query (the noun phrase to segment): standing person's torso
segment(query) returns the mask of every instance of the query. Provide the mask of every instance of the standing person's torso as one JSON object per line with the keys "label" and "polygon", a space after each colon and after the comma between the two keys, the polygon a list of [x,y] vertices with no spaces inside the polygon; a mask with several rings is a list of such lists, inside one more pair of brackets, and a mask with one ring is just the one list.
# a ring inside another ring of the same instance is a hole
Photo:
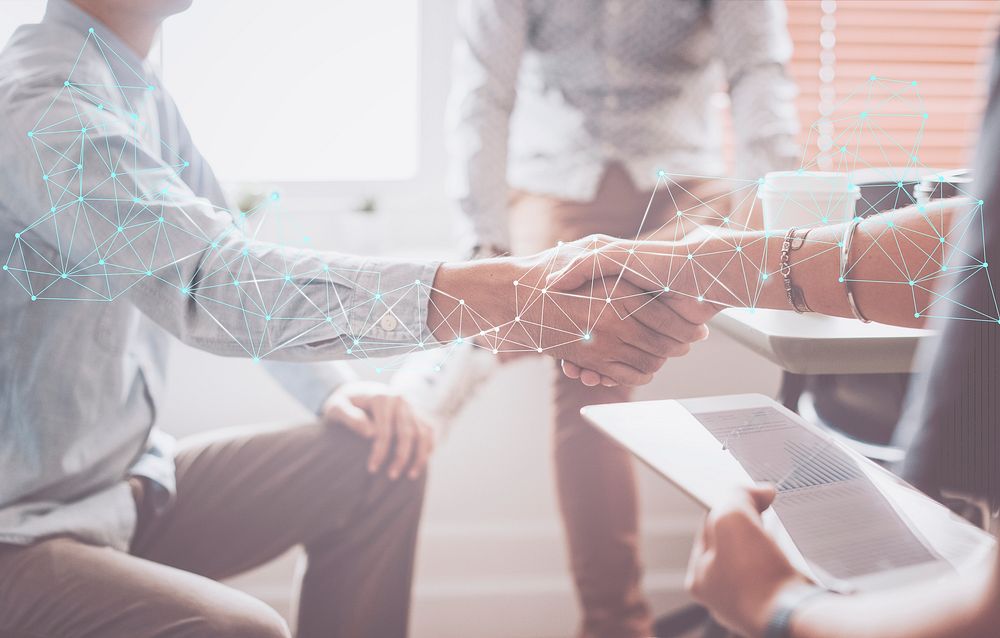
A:
{"label": "standing person's torso", "polygon": [[553,164],[563,164],[568,169],[597,155],[607,159],[645,165],[668,152],[672,166],[659,167],[691,173],[715,174],[723,170],[718,114],[711,104],[711,95],[723,87],[723,78],[715,61],[716,49],[706,0],[537,0],[529,3],[527,43],[519,79],[517,101],[511,124],[510,146],[512,183],[536,170],[549,172]]}

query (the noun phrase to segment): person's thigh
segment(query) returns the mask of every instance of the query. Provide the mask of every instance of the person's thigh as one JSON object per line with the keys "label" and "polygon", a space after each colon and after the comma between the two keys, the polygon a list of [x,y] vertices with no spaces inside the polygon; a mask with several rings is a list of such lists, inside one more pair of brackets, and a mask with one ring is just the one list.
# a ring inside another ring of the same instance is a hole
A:
{"label": "person's thigh", "polygon": [[228,429],[182,440],[177,456],[177,499],[167,512],[147,525],[141,522],[131,549],[135,555],[214,578],[227,578],[262,564],[299,544],[308,546],[354,524],[385,499],[420,501],[424,480],[411,481],[403,477],[393,482],[383,474],[369,474],[366,465],[370,443],[354,433],[334,425],[315,423],[298,426],[248,426]]}
{"label": "person's thigh", "polygon": [[209,579],[129,555],[110,548],[87,545],[68,538],[57,538],[26,546],[0,545],[0,638],[285,638],[290,635],[284,622],[276,612],[260,601]]}

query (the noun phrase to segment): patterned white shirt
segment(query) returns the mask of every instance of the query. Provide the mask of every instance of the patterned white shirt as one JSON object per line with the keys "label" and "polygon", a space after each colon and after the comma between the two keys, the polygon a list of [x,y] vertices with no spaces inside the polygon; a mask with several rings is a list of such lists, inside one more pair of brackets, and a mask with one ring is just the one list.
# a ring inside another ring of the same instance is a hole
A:
{"label": "patterned white shirt", "polygon": [[793,167],[798,159],[795,87],[784,71],[792,50],[782,0],[464,0],[460,3],[459,34],[454,53],[453,94],[450,107],[452,159],[451,191],[470,220],[477,242],[506,247],[508,187],[583,202],[592,198],[607,164],[621,162],[639,188],[652,189],[659,171],[697,175],[722,175],[725,171],[719,110],[713,107],[712,96],[728,85],[736,144],[736,176],[758,177],[770,170]]}

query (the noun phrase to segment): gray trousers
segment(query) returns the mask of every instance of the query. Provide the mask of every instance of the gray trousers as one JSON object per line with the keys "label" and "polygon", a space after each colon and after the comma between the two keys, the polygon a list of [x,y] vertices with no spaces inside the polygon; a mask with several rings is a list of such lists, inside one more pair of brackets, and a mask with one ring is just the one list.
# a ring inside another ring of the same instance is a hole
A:
{"label": "gray trousers", "polygon": [[389,481],[384,475],[367,473],[368,442],[341,427],[314,424],[291,428],[239,428],[182,441],[177,458],[178,498],[170,510],[156,517],[142,514],[130,553],[88,545],[62,536],[27,546],[0,545],[0,638],[277,638],[291,635],[280,615],[262,602],[216,581],[251,569],[298,545],[304,546],[308,561],[298,602],[298,638],[376,637],[389,638],[406,635],[417,528],[423,500],[423,479]]}

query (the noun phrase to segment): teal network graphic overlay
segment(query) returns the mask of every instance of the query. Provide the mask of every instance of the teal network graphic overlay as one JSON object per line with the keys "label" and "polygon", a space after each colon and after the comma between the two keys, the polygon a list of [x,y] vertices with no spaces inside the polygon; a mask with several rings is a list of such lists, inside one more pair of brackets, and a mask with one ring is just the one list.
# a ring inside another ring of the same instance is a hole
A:
{"label": "teal network graphic overlay", "polygon": [[[628,256],[628,269],[646,273],[648,286],[638,291],[598,272],[585,289],[568,292],[548,289],[547,276],[567,263],[568,252],[588,254],[601,247],[603,238],[558,245],[539,258],[533,271],[512,282],[513,315],[497,323],[456,298],[446,311],[434,306],[432,282],[414,279],[386,288],[387,273],[363,258],[310,251],[292,242],[269,243],[256,240],[261,228],[294,226],[277,193],[271,193],[246,210],[228,210],[196,197],[185,181],[193,165],[159,136],[155,99],[161,89],[91,29],[75,64],[27,134],[37,163],[36,178],[49,199],[36,218],[14,235],[3,269],[32,302],[129,303],[161,323],[162,303],[182,300],[183,312],[231,346],[227,351],[258,360],[299,344],[335,340],[348,357],[373,361],[378,372],[399,366],[399,358],[438,344],[426,319],[430,307],[458,334],[434,355],[436,370],[448,359],[450,349],[470,343],[493,352],[541,352],[590,339],[599,323],[622,320],[659,295],[685,295],[725,305],[755,308],[766,280],[776,275],[765,268],[766,259],[749,259],[746,248],[760,236],[733,234],[724,268],[738,267],[743,275],[742,286],[722,285],[718,272],[698,271],[694,291],[679,290],[671,273],[644,269],[641,247]],[[812,126],[811,132],[835,131],[816,154],[804,156],[799,172],[832,171],[854,176],[863,171],[897,187],[886,192],[887,201],[866,203],[852,214],[861,216],[874,209],[916,206],[927,225],[917,230],[886,226],[880,247],[915,245],[913,233],[938,240],[934,249],[903,260],[903,250],[884,250],[899,275],[881,282],[931,292],[931,302],[919,304],[914,293],[914,315],[928,317],[966,281],[991,275],[986,259],[971,265],[963,247],[970,231],[983,224],[981,203],[959,188],[964,198],[947,226],[941,209],[914,196],[913,179],[931,170],[919,161],[920,143],[929,120],[915,83],[875,78],[844,100],[835,112]],[[684,241],[694,258],[700,253],[690,238],[755,228],[760,215],[760,191],[767,186],[765,178],[743,180],[662,172],[647,211],[668,206],[675,214],[656,231],[657,239]],[[810,224],[819,226],[844,222],[841,203],[818,199],[811,208]],[[77,70],[83,56],[97,56],[103,72],[94,78]],[[969,309],[966,319],[1000,321],[995,299],[991,310]],[[704,196],[692,185],[701,181],[723,186]],[[916,124],[904,137],[891,120]],[[840,242],[830,242],[823,250],[840,251]],[[937,286],[945,275],[952,277],[948,288]],[[858,281],[850,270],[843,274],[846,281]]]}
{"label": "teal network graphic overlay", "polygon": [[[286,243],[270,244],[254,240],[261,227],[285,226],[289,236],[306,237],[283,212],[279,193],[270,193],[246,211],[216,207],[194,194],[185,181],[193,164],[159,135],[155,98],[160,88],[91,28],[67,77],[54,86],[52,99],[28,132],[39,180],[49,202],[36,219],[14,235],[3,269],[33,302],[132,303],[156,321],[169,321],[161,302],[183,299],[186,313],[209,325],[219,337],[236,347],[227,351],[258,360],[307,341],[337,340],[348,357],[378,360],[377,372],[394,366],[383,358],[420,351],[435,343],[426,322],[433,282],[412,279],[389,290],[382,285],[385,273],[367,266],[368,260],[344,255],[335,257]],[[477,344],[495,352],[538,352],[589,338],[594,325],[611,310],[622,317],[620,309],[603,304],[583,314],[563,312],[538,286],[560,251],[555,249],[530,277],[511,283],[517,309],[506,322],[490,322],[459,299],[451,300],[441,322],[478,335]],[[100,73],[81,61],[99,60]],[[445,346],[469,342],[460,335]],[[611,292],[600,290],[602,301]]]}
{"label": "teal network graphic overlay", "polygon": [[[729,306],[755,310],[767,281],[781,274],[767,267],[767,237],[784,234],[789,226],[804,230],[875,218],[888,211],[910,208],[921,216],[921,225],[904,227],[890,221],[880,227],[866,252],[854,255],[845,271],[836,275],[840,284],[870,283],[905,287],[912,291],[914,317],[959,319],[1000,323],[1000,314],[984,244],[983,202],[969,190],[970,178],[953,182],[937,167],[926,166],[920,159],[921,145],[931,118],[919,93],[919,82],[874,76],[838,101],[832,113],[810,124],[806,149],[819,147],[816,153],[804,153],[796,175],[845,176],[847,190],[860,190],[859,185],[878,185],[877,197],[853,201],[847,194],[798,197],[785,193],[773,200],[769,216],[764,214],[762,201],[772,181],[766,176],[747,180],[661,171],[646,213],[665,208],[675,211],[672,218],[651,233],[675,241],[702,235],[707,239],[702,245],[684,246],[692,267],[654,273],[644,262],[656,256],[639,248],[622,259],[627,270],[644,278],[648,287]],[[982,277],[990,294],[981,307],[951,306],[947,314],[936,312],[944,303],[954,300],[960,288]],[[891,277],[876,280],[859,277],[860,265],[874,260],[891,263]],[[805,242],[821,246],[816,258],[829,253],[840,254],[844,240],[821,242],[806,235]],[[741,271],[741,285],[735,286],[720,280],[721,271]],[[711,189],[711,196],[699,196],[697,185],[706,182],[725,187]],[[693,276],[695,290],[681,290],[678,281]],[[718,260],[708,260],[713,269],[702,267],[700,257],[725,257],[721,267]],[[721,238],[728,243],[721,252],[713,240]],[[764,228],[763,234],[739,234]],[[975,246],[968,246],[970,237],[979,237]],[[750,250],[758,244],[762,251]]]}

